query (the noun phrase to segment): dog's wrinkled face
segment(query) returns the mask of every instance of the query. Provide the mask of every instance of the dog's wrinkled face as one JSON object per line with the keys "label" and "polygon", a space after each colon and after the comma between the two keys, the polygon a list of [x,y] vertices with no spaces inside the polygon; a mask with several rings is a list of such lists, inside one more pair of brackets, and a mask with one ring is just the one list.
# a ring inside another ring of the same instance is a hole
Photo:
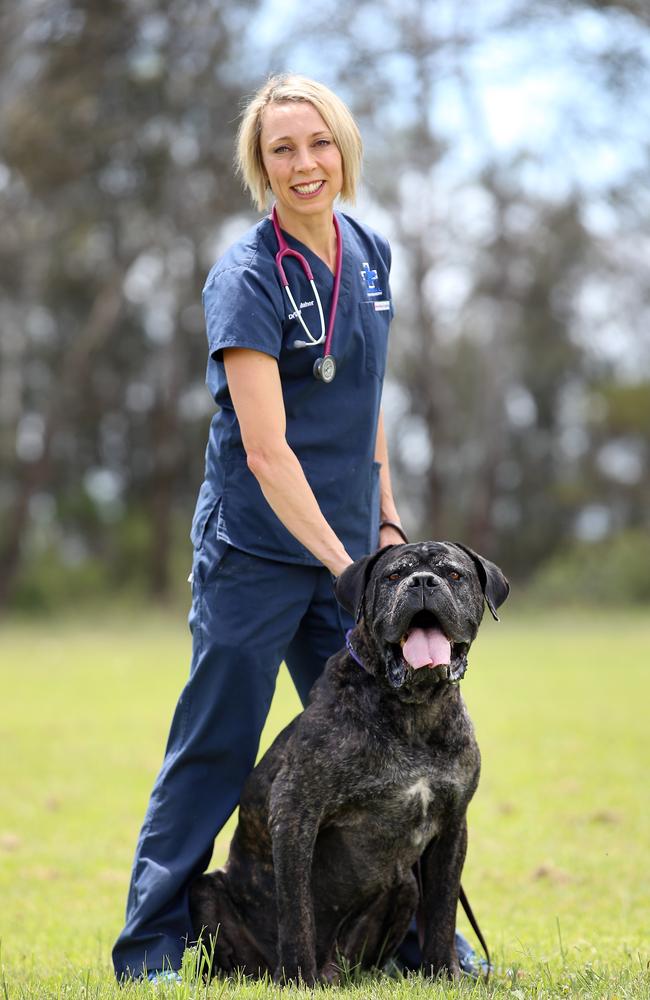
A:
{"label": "dog's wrinkled face", "polygon": [[341,576],[336,586],[337,597],[343,606],[363,619],[365,630],[373,640],[391,686],[398,689],[406,683],[409,687],[422,688],[445,681],[456,682],[462,678],[467,668],[467,653],[481,622],[485,601],[496,618],[496,609],[506,598],[509,588],[504,576],[496,566],[470,550],[450,542],[426,542],[415,544],[391,546],[352,565]]}
{"label": "dog's wrinkled face", "polygon": [[379,565],[366,595],[366,621],[382,649],[390,679],[403,681],[408,670],[425,670],[421,680],[459,680],[465,673],[469,646],[476,635],[483,613],[484,598],[476,570],[469,556],[460,550],[442,543],[426,543],[399,547],[387,554],[388,558]]}

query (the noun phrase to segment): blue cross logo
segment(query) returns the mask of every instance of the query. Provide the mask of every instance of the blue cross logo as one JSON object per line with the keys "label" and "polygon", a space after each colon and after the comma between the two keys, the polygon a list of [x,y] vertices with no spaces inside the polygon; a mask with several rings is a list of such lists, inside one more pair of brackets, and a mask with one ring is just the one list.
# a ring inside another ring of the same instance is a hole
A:
{"label": "blue cross logo", "polygon": [[365,283],[367,291],[369,296],[374,296],[381,295],[382,291],[377,282],[378,277],[377,270],[370,267],[368,262],[364,262],[360,273]]}

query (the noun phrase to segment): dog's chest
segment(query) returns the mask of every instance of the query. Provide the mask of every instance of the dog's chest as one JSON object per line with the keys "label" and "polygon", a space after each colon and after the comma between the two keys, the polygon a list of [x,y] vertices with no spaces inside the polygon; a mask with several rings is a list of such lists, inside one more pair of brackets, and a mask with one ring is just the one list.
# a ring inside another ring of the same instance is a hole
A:
{"label": "dog's chest", "polygon": [[403,837],[416,847],[421,848],[438,833],[450,808],[455,806],[458,800],[464,797],[466,789],[466,783],[459,775],[455,775],[447,769],[442,773],[429,770],[407,774],[404,780],[386,791],[386,807],[388,812],[399,816],[398,826],[401,830]]}
{"label": "dog's chest", "polygon": [[397,853],[418,856],[431,839],[441,832],[450,814],[456,814],[459,805],[464,806],[470,794],[471,775],[460,761],[440,763],[427,755],[402,755],[398,753],[394,755],[389,766],[368,785],[360,796],[355,796],[354,806],[338,818],[341,826],[362,828],[366,839],[374,843],[378,850],[384,850],[392,843]]}
{"label": "dog's chest", "polygon": [[403,805],[404,812],[410,819],[417,841],[421,838],[422,831],[432,825],[433,815],[436,811],[434,802],[435,794],[430,780],[423,776],[407,786],[399,796]]}
{"label": "dog's chest", "polygon": [[433,798],[433,790],[430,781],[425,777],[420,777],[412,784],[406,787],[404,794],[407,804],[412,802],[417,812],[421,810],[422,814],[426,815],[429,806]]}

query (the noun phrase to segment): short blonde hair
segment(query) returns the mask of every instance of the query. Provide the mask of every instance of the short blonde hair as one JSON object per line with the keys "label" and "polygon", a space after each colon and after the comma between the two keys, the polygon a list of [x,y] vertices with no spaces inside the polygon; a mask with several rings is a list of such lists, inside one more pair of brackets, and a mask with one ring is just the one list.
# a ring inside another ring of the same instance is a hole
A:
{"label": "short blonde hair", "polygon": [[343,175],[341,198],[349,202],[354,202],[361,169],[362,143],[358,127],[346,104],[323,84],[303,76],[291,74],[282,74],[270,77],[251,99],[245,108],[238,133],[236,165],[258,209],[263,212],[267,203],[269,184],[262,158],[260,143],[263,113],[268,104],[305,101],[313,105],[325,122],[341,155]]}

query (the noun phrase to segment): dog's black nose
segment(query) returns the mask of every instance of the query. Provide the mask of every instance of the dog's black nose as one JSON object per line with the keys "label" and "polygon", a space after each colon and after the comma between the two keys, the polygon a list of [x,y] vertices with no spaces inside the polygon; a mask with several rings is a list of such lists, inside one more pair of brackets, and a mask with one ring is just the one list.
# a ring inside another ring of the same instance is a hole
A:
{"label": "dog's black nose", "polygon": [[440,580],[436,575],[422,573],[412,575],[409,581],[409,587],[414,587],[428,590],[436,588],[440,584]]}

